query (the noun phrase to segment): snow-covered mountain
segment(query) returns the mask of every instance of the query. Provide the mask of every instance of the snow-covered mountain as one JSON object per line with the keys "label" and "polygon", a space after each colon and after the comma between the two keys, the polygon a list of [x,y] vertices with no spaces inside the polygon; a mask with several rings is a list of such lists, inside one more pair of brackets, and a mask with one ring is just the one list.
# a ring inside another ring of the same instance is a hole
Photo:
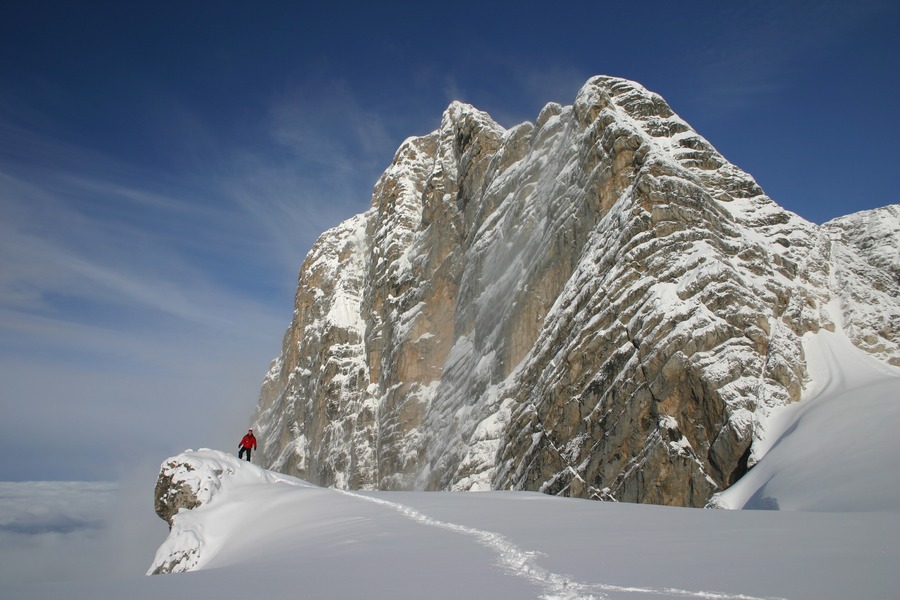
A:
{"label": "snow-covered mountain", "polygon": [[301,267],[293,315],[281,352],[264,381],[255,421],[264,466],[321,485],[364,490],[533,490],[584,498],[699,506],[741,478],[771,444],[770,413],[799,400],[810,379],[802,336],[821,331],[838,331],[885,364],[900,365],[900,207],[892,206],[817,226],[779,207],[741,170],[732,165],[653,93],[634,82],[602,76],[589,79],[571,106],[548,104],[535,121],[505,130],[484,113],[456,101],[448,107],[438,131],[406,140],[374,188],[371,209],[322,234]]}

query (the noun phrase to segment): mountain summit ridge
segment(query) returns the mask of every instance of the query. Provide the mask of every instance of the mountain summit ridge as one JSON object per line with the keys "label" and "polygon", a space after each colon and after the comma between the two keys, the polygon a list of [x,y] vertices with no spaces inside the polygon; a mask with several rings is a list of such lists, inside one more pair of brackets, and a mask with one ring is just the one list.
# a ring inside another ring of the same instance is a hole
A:
{"label": "mountain summit ridge", "polygon": [[265,466],[323,485],[368,489],[526,489],[589,498],[699,506],[736,481],[756,460],[754,441],[764,439],[766,416],[773,409],[800,400],[807,377],[802,344],[804,333],[840,329],[858,346],[889,363],[900,366],[900,312],[896,259],[900,242],[896,206],[817,226],[776,205],[749,175],[729,163],[656,94],[631,81],[598,75],[584,85],[571,106],[548,103],[534,122],[503,129],[485,113],[461,102],[450,103],[436,132],[406,139],[374,188],[371,209],[322,234],[301,266],[292,322],[285,335],[283,349],[264,380],[255,419]]}

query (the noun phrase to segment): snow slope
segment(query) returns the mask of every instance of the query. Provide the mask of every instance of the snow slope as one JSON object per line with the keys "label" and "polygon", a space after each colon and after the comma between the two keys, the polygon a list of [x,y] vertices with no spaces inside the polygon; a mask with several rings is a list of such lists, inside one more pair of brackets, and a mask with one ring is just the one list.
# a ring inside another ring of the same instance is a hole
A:
{"label": "snow slope", "polygon": [[181,474],[199,493],[205,504],[176,514],[175,525],[156,556],[154,566],[180,550],[196,548],[193,571],[171,575],[37,584],[0,585],[0,597],[37,599],[192,598],[429,599],[486,598],[608,599],[681,598],[790,598],[795,599],[896,598],[900,585],[900,485],[890,463],[897,455],[900,378],[896,370],[856,350],[840,332],[808,336],[804,341],[814,377],[804,401],[769,416],[768,431],[783,433],[746,477],[716,499],[720,506],[782,510],[706,510],[586,501],[525,492],[353,492],[322,488],[239,461],[235,456],[212,450],[189,451],[163,463],[187,465]]}
{"label": "snow slope", "polygon": [[900,452],[900,369],[886,365],[857,348],[841,333],[821,332],[804,336],[804,347],[812,379],[801,402],[775,410],[767,428],[771,447],[759,463],[733,486],[713,499],[713,504],[728,508],[769,509],[816,511],[900,511],[900,477],[895,465]]}
{"label": "snow slope", "polygon": [[451,493],[393,492],[354,493],[315,487],[296,481],[268,482],[265,472],[220,453],[204,451],[198,455],[229,463],[239,475],[234,482],[226,481],[212,500],[192,513],[193,532],[204,542],[202,569],[190,573],[100,581],[0,587],[0,596],[13,598],[220,598],[436,598],[722,598],[891,598],[900,583],[897,572],[900,513],[855,512],[849,513],[705,510],[594,502],[518,492]]}

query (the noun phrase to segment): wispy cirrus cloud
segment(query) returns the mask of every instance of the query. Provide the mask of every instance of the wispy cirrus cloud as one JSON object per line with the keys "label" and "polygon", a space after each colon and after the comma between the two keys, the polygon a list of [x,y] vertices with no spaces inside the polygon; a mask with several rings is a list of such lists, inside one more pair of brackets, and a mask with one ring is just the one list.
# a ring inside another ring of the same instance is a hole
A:
{"label": "wispy cirrus cloud", "polygon": [[[90,319],[86,305],[95,304],[111,309],[140,311],[146,315],[155,313],[198,324],[221,327],[226,321],[221,313],[236,311],[247,313],[262,312],[247,299],[242,306],[235,306],[236,297],[202,268],[190,249],[206,238],[202,224],[225,220],[217,209],[205,209],[188,218],[186,206],[167,199],[165,203],[148,193],[97,180],[70,180],[46,174],[42,185],[4,173],[0,175],[0,209],[5,217],[0,227],[0,254],[5,262],[0,278],[0,301],[3,309],[69,320]],[[227,257],[230,247],[218,250]],[[71,197],[90,198],[81,203]],[[53,190],[64,187],[64,194]],[[148,211],[148,201],[155,203]]]}
{"label": "wispy cirrus cloud", "polygon": [[[172,147],[207,147],[211,138],[230,141],[180,170],[163,170],[107,156],[53,134],[52,125],[35,128],[0,117],[0,129],[15,133],[0,140],[0,372],[5,384],[0,394],[5,419],[0,434],[28,451],[29,460],[4,466],[0,478],[19,479],[31,470],[44,471],[45,477],[94,478],[114,475],[117,458],[89,456],[93,443],[78,440],[101,438],[120,449],[118,456],[183,450],[187,446],[214,445],[215,433],[250,416],[267,363],[277,352],[283,329],[288,325],[297,269],[319,233],[368,207],[376,175],[386,167],[395,149],[384,123],[341,84],[313,93],[300,89],[273,99],[267,112],[239,142],[226,135],[203,134],[203,119],[186,118],[192,125],[183,132],[172,130]],[[68,444],[81,449],[55,461],[50,453]]]}
{"label": "wispy cirrus cloud", "polygon": [[[29,137],[21,127],[16,136],[24,148],[40,149],[29,156],[3,148],[0,158],[0,375],[4,380],[0,401],[5,416],[0,431],[29,458],[4,465],[0,478],[45,477],[115,477],[118,460],[139,440],[145,452],[160,453],[196,444],[229,419],[244,420],[251,412],[266,363],[277,352],[280,336],[289,319],[292,277],[284,277],[283,257],[273,251],[266,227],[212,184],[150,172],[33,132]],[[92,439],[103,439],[121,452],[92,456]],[[79,450],[54,457],[52,453],[68,445]],[[295,273],[301,256],[289,270]]]}
{"label": "wispy cirrus cloud", "polygon": [[218,180],[220,191],[263,228],[286,263],[296,269],[305,253],[320,233],[369,208],[372,190],[377,179],[390,162],[396,149],[409,130],[404,125],[402,134],[392,133],[382,114],[371,107],[342,80],[324,78],[292,87],[272,98],[259,125],[261,136],[257,144],[234,150],[228,161],[228,173]]}

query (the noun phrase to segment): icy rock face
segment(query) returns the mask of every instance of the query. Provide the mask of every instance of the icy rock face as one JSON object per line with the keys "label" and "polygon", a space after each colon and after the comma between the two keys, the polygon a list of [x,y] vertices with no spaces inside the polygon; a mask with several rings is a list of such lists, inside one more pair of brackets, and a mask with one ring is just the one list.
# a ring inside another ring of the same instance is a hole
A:
{"label": "icy rock face", "polygon": [[451,103],[437,132],[405,141],[375,187],[370,210],[323,234],[301,267],[293,317],[282,350],[263,383],[256,419],[265,465],[319,484],[372,489],[527,489],[587,498],[697,506],[738,479],[754,461],[753,442],[763,437],[767,411],[799,399],[807,375],[800,338],[804,333],[846,325],[859,345],[889,362],[899,361],[896,259],[881,251],[887,243],[898,248],[897,206],[818,227],[777,206],[747,174],[729,163],[655,94],[630,81],[600,76],[588,80],[571,107],[548,103],[536,120],[505,131],[484,113],[462,103]]}
{"label": "icy rock face", "polygon": [[831,247],[833,268],[831,285],[844,315],[844,330],[855,345],[896,366],[900,366],[900,355],[897,351],[897,340],[900,333],[900,311],[897,307],[898,288],[900,284],[900,204],[838,218],[823,225],[823,229],[834,242]]}

